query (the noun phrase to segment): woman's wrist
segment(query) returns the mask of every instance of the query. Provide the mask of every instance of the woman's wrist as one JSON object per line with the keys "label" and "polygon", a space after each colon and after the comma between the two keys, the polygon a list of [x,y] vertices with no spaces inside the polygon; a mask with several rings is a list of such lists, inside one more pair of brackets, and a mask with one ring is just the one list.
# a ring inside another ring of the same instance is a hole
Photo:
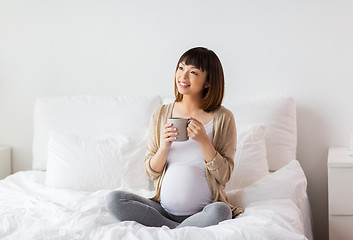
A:
{"label": "woman's wrist", "polygon": [[213,146],[209,138],[204,139],[206,140],[200,142],[200,146],[201,148],[206,162],[208,162],[212,161],[217,154],[217,152]]}
{"label": "woman's wrist", "polygon": [[152,169],[153,170],[157,172],[162,172],[167,159],[167,157],[169,152],[169,148],[163,147],[161,146],[158,150],[157,152],[152,158],[150,162],[150,166]]}

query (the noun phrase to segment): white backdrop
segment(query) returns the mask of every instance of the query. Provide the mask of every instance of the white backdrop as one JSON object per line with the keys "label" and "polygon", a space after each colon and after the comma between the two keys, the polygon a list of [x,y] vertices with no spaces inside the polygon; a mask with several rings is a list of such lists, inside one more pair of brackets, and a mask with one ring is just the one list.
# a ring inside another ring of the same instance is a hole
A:
{"label": "white backdrop", "polygon": [[291,0],[187,1],[142,1],[44,0],[1,0],[0,5],[0,144],[12,145],[13,151],[13,172],[31,168],[31,159],[33,112],[35,98],[39,96],[85,94],[144,95],[156,95],[171,96],[173,92],[173,76],[177,60],[184,51],[196,46],[204,46],[214,50],[223,63],[226,80],[226,98],[234,101],[250,96],[285,94],[293,95],[297,103],[298,131],[298,158],[304,169],[309,182],[309,194],[314,214],[314,233],[317,239],[328,239],[327,182],[327,152],[329,146],[345,146],[349,144],[349,135],[353,130],[353,43],[353,1],[347,0]]}

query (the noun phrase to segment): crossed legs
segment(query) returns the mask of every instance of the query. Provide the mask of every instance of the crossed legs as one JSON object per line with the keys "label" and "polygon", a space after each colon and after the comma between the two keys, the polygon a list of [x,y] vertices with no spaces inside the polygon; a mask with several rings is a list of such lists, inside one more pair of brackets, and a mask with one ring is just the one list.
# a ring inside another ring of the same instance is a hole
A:
{"label": "crossed legs", "polygon": [[211,225],[215,225],[224,220],[231,219],[231,211],[228,205],[222,202],[215,202],[205,206],[203,210],[191,216],[176,216],[168,213],[164,209],[158,202],[124,191],[113,191],[107,195],[107,208],[111,215],[120,221],[135,221],[146,226],[156,227],[160,227],[164,225],[170,228],[178,228],[187,226],[206,227]]}

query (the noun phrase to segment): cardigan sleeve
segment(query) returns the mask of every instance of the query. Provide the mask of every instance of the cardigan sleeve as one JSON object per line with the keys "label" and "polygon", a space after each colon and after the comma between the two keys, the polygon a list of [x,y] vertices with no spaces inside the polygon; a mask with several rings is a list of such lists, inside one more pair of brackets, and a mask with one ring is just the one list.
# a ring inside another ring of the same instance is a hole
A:
{"label": "cardigan sleeve", "polygon": [[146,144],[146,152],[144,162],[146,172],[148,176],[151,180],[155,180],[163,173],[161,172],[157,172],[152,169],[150,165],[150,162],[153,157],[157,152],[159,148],[159,139],[158,135],[160,134],[159,127],[157,126],[159,126],[157,122],[160,114],[160,109],[156,109],[153,113],[150,119],[148,134],[148,136]]}
{"label": "cardigan sleeve", "polygon": [[206,162],[206,166],[212,176],[216,179],[219,184],[224,185],[228,182],[231,176],[234,166],[234,157],[236,149],[237,136],[235,122],[234,117],[231,111],[227,110],[225,114],[222,114],[221,118],[215,131],[214,140],[214,146],[216,151],[217,151],[216,155],[212,161]]}

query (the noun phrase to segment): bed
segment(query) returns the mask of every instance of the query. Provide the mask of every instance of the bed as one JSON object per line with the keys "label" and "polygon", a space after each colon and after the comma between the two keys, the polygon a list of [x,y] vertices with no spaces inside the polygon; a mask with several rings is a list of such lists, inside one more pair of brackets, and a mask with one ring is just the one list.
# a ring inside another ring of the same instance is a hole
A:
{"label": "bed", "polygon": [[224,105],[234,112],[238,131],[237,151],[235,157],[235,168],[226,189],[229,200],[236,205],[240,204],[245,207],[245,212],[234,219],[221,222],[217,225],[204,228],[188,227],[177,229],[145,227],[135,222],[118,222],[106,211],[105,200],[108,193],[114,189],[123,189],[147,197],[154,195],[153,184],[147,177],[143,168],[144,145],[147,137],[147,130],[152,111],[162,104],[171,101],[157,96],[75,96],[43,97],[37,99],[34,112],[33,169],[15,173],[0,181],[0,239],[174,239],[312,239],[311,218],[310,206],[307,195],[307,183],[305,175],[296,156],[296,114],[294,98],[288,96],[260,97],[237,101],[225,101]]}

